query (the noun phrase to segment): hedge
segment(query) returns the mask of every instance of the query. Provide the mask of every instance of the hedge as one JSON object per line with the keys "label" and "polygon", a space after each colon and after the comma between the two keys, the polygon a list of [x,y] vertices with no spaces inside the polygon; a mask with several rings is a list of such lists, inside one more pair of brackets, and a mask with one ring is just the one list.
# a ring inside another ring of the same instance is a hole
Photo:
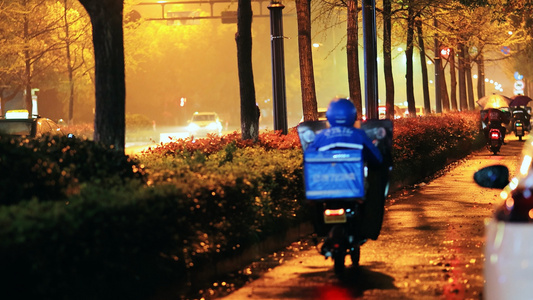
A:
{"label": "hedge", "polygon": [[[262,133],[257,144],[241,140],[238,134],[194,140],[187,139],[159,145],[137,157],[129,157],[91,141],[48,138],[37,141],[0,139],[0,170],[22,170],[23,176],[1,176],[0,181],[1,192],[0,219],[0,256],[2,260],[1,291],[6,298],[75,299],[147,299],[160,285],[180,279],[186,282],[192,273],[221,259],[237,255],[247,247],[309,219],[303,191],[301,150],[295,128],[285,135],[275,132]],[[478,114],[474,112],[394,120],[393,181],[411,175],[411,182],[426,177],[426,169],[441,169],[450,157],[460,158],[483,145]],[[15,180],[22,180],[22,185],[31,191],[21,190]]]}

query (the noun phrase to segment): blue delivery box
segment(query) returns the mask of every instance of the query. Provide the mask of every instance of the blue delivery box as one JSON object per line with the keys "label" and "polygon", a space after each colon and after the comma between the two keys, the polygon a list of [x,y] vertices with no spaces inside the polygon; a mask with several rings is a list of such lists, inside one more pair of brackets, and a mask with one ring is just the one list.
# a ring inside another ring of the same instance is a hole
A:
{"label": "blue delivery box", "polygon": [[362,150],[356,149],[353,150],[348,150],[309,151],[304,151],[304,176],[306,195],[306,199],[311,200],[343,199],[352,198],[363,198],[365,194],[364,183],[364,163],[362,159]]}

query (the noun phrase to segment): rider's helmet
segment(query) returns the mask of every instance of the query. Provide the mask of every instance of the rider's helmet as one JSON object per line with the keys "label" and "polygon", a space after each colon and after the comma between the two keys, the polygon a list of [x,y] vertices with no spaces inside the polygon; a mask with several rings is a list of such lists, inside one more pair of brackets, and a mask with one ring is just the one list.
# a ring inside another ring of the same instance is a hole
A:
{"label": "rider's helmet", "polygon": [[353,127],[355,121],[357,116],[357,111],[354,105],[350,100],[343,98],[336,98],[331,101],[329,105],[326,113],[326,117],[331,127],[341,126],[346,127]]}

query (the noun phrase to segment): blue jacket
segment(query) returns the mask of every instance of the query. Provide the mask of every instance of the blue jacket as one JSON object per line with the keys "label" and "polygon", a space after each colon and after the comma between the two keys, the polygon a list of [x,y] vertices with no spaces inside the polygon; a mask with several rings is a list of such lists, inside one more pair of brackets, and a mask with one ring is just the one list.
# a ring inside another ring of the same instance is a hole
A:
{"label": "blue jacket", "polygon": [[307,149],[309,151],[323,151],[335,149],[359,149],[363,150],[363,160],[372,165],[380,164],[383,159],[381,153],[368,137],[364,131],[364,130],[353,127],[340,127],[336,126],[322,130],[321,132],[317,134],[312,142]]}

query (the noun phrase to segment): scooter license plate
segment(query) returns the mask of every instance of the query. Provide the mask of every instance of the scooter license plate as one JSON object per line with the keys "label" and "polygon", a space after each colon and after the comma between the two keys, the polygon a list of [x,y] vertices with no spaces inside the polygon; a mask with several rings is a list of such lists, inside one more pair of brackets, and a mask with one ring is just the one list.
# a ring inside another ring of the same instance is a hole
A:
{"label": "scooter license plate", "polygon": [[337,223],[346,223],[346,214],[344,210],[343,209],[333,210],[328,209],[324,211],[324,223],[328,224]]}

